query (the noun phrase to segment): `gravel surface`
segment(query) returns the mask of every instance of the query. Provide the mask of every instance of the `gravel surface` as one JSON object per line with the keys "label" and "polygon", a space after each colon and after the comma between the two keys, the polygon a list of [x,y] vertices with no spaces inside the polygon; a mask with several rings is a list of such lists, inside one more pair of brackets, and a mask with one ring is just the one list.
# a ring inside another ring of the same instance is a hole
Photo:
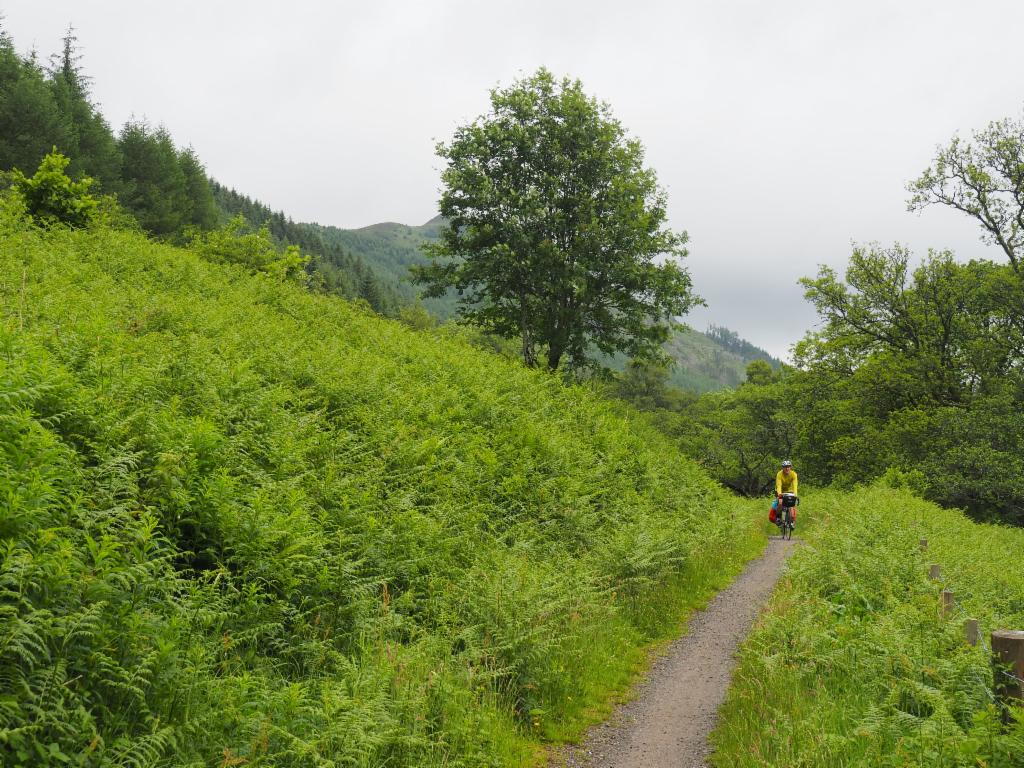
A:
{"label": "gravel surface", "polygon": [[796,542],[771,538],[764,556],[750,563],[730,586],[717,594],[703,611],[695,612],[690,619],[688,633],[669,646],[664,654],[655,661],[646,680],[639,685],[632,700],[618,708],[609,720],[592,728],[579,746],[568,746],[554,751],[549,765],[570,768],[695,768],[706,766],[706,758],[710,753],[708,738],[716,723],[717,711],[725,698],[735,663],[735,651],[748,632],[771,592]]}

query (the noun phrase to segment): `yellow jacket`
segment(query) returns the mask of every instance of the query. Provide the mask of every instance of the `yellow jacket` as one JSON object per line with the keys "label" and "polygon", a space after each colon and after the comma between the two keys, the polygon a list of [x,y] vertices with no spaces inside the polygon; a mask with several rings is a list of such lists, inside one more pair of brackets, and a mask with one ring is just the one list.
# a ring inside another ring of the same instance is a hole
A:
{"label": "yellow jacket", "polygon": [[798,494],[798,477],[796,471],[791,469],[788,474],[784,473],[781,469],[777,474],[776,479],[776,494],[789,493]]}

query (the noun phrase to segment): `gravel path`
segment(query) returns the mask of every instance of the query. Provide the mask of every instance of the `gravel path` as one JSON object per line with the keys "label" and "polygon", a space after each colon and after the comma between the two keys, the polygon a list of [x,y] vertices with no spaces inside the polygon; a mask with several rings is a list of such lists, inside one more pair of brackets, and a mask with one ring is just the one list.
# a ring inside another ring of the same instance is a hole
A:
{"label": "gravel path", "polygon": [[706,765],[705,760],[710,751],[707,739],[715,725],[718,709],[724,700],[735,664],[734,652],[749,630],[771,592],[795,543],[772,538],[764,555],[751,563],[733,583],[714,597],[705,610],[692,614],[687,634],[674,642],[652,666],[648,677],[636,690],[634,699],[617,709],[610,720],[591,729],[580,746],[571,746],[554,751],[550,765],[570,768],[698,768]]}

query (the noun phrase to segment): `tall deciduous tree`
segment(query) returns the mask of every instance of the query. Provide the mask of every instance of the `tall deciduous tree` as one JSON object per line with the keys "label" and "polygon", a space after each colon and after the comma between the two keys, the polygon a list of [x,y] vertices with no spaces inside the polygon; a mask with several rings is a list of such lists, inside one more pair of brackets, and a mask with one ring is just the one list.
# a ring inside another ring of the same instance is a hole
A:
{"label": "tall deciduous tree", "polygon": [[666,224],[666,198],[652,170],[645,167],[642,143],[628,136],[607,105],[585,94],[580,81],[559,80],[545,69],[508,87],[491,91],[491,112],[458,130],[450,144],[439,144],[437,153],[447,161],[440,209],[448,224],[437,243],[425,247],[433,262],[416,272],[428,295],[437,297],[453,286],[460,295],[460,315],[493,333],[520,340],[525,364],[557,369],[564,359],[572,369],[587,365],[594,350],[609,354],[620,351],[639,358],[656,356],[675,318],[697,303],[688,273],[677,262],[685,253],[686,234],[672,231]]}
{"label": "tall deciduous tree", "polygon": [[982,226],[985,240],[996,245],[1004,252],[1015,271],[1021,271],[1024,258],[1024,120],[1003,119],[990,124],[986,129],[974,134],[974,142],[954,138],[947,147],[940,148],[932,165],[915,181],[908,186],[912,196],[907,205],[912,211],[934,204],[948,206],[977,220]]}

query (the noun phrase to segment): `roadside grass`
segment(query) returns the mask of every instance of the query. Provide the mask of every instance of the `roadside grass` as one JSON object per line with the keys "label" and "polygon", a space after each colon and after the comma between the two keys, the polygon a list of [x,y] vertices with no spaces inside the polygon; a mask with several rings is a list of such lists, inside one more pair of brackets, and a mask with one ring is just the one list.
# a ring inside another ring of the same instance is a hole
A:
{"label": "roadside grass", "polygon": [[577,735],[642,666],[645,648],[679,630],[686,607],[699,603],[763,545],[763,524],[629,410],[436,332],[417,333],[344,302],[237,266],[208,264],[194,253],[111,229],[41,231],[0,210],[0,763],[6,766],[518,766],[540,761],[544,741]]}
{"label": "roadside grass", "polygon": [[[713,736],[714,766],[982,766],[1004,768],[1024,765],[1024,720],[1019,709],[1013,725],[1004,728],[991,699],[993,676],[987,651],[964,643],[963,617],[977,617],[984,634],[996,628],[1024,628],[1024,530],[974,523],[956,511],[942,509],[902,491],[878,485],[854,493],[819,492],[805,496],[814,524],[799,531],[805,543],[794,555],[765,613],[742,648],[740,664]],[[942,618],[938,594],[944,586],[954,591],[959,607],[950,617]],[[938,584],[927,579],[928,563],[941,563],[944,579]],[[920,538],[928,539],[927,552],[919,549]]]}
{"label": "roadside grass", "polygon": [[586,693],[566,708],[564,720],[545,723],[542,734],[545,740],[555,744],[580,741],[589,727],[608,718],[616,706],[630,699],[634,684],[645,675],[653,661],[669,643],[687,632],[689,619],[694,611],[704,609],[712,597],[731,583],[742,571],[749,561],[763,554],[769,533],[759,514],[762,503],[733,498],[732,503],[739,511],[746,530],[730,540],[702,550],[664,584],[657,598],[639,607],[643,616],[637,616],[637,623],[647,630],[623,649],[624,655],[602,669],[594,671]]}

